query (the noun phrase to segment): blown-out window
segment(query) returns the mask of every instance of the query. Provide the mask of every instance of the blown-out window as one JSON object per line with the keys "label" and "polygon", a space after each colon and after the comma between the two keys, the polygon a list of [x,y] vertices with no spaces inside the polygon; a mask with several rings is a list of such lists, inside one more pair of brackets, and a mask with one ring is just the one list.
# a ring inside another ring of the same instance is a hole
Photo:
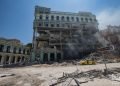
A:
{"label": "blown-out window", "polygon": [[61,20],[64,21],[64,16],[63,17],[62,15]]}
{"label": "blown-out window", "polygon": [[77,17],[76,16],[76,21],[79,22],[79,18]]}
{"label": "blown-out window", "polygon": [[59,20],[59,16],[56,16],[56,20]]}
{"label": "blown-out window", "polygon": [[4,48],[4,45],[0,45],[0,52],[3,52]]}
{"label": "blown-out window", "polygon": [[85,18],[85,21],[88,22],[88,18]]}
{"label": "blown-out window", "polygon": [[51,24],[51,27],[54,27],[54,24]]}
{"label": "blown-out window", "polygon": [[10,48],[12,47],[8,46],[7,47],[7,53],[10,53]]}
{"label": "blown-out window", "polygon": [[58,27],[61,25],[57,24],[57,28]]}
{"label": "blown-out window", "polygon": [[83,18],[81,18],[81,21],[83,21]]}
{"label": "blown-out window", "polygon": [[90,17],[90,22],[92,22],[92,19]]}
{"label": "blown-out window", "polygon": [[41,21],[43,18],[43,16],[41,14],[39,18]]}
{"label": "blown-out window", "polygon": [[71,17],[71,20],[74,21],[74,17]]}
{"label": "blown-out window", "polygon": [[69,17],[67,17],[67,21],[69,21]]}
{"label": "blown-out window", "polygon": [[49,20],[49,16],[46,16],[46,20]]}
{"label": "blown-out window", "polygon": [[54,16],[51,16],[51,20],[54,20]]}

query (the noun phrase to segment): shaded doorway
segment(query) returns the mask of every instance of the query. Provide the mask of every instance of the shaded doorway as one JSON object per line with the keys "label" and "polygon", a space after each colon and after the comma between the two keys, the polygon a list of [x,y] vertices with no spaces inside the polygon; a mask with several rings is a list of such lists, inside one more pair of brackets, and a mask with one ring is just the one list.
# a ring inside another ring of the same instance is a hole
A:
{"label": "shaded doorway", "polygon": [[43,62],[48,62],[48,54],[46,53],[44,53],[43,58]]}
{"label": "shaded doorway", "polygon": [[19,55],[17,60],[18,64],[21,60],[21,57]]}
{"label": "shaded doorway", "polygon": [[9,56],[6,56],[6,58],[5,63],[8,64],[9,64]]}
{"label": "shaded doorway", "polygon": [[57,61],[60,61],[61,59],[61,53],[57,53]]}
{"label": "shaded doorway", "polygon": [[12,59],[11,63],[14,64],[15,62],[15,56],[13,56]]}
{"label": "shaded doorway", "polygon": [[24,62],[25,61],[25,57],[23,56],[22,58],[22,62]]}
{"label": "shaded doorway", "polygon": [[56,54],[52,53],[50,55],[50,61],[54,61],[55,59],[55,55]]}

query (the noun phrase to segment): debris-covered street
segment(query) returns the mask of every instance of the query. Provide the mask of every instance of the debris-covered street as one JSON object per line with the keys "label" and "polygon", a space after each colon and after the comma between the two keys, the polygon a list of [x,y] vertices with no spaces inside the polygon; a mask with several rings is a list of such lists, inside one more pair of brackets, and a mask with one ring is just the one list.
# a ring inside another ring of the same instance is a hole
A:
{"label": "debris-covered street", "polygon": [[[71,65],[63,66],[57,65],[57,66],[53,64],[51,65],[44,64],[28,66],[27,67],[23,67],[7,68],[0,68],[0,86],[51,86],[77,86],[74,80],[71,79],[73,78],[68,78],[64,81],[63,82],[56,85],[51,85],[57,82],[55,81],[59,80],[57,79],[63,76],[63,73],[72,73],[76,71],[79,73],[79,77],[76,78],[77,81],[81,82],[80,86],[120,86],[120,63],[110,63],[108,64],[107,65],[108,69],[110,73],[106,77],[101,73],[103,72],[105,68],[104,64],[90,65]],[[87,75],[88,73],[88,76],[83,76],[86,75]],[[117,75],[117,76],[114,75],[118,74]]]}

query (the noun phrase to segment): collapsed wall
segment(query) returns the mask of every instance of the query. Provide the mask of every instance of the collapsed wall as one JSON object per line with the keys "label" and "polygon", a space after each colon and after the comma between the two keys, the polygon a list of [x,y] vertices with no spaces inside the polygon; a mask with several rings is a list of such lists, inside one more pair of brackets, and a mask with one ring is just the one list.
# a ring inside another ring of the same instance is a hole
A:
{"label": "collapsed wall", "polygon": [[114,26],[108,25],[110,26],[106,26],[108,27],[100,32],[100,33],[104,39],[108,41],[110,46],[111,46],[113,51],[114,51],[114,54],[119,55],[120,55],[120,26]]}

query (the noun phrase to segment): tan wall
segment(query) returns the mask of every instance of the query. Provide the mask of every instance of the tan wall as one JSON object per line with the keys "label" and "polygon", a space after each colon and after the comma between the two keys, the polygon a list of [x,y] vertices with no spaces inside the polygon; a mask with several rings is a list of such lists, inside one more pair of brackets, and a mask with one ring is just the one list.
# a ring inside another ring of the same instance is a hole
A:
{"label": "tan wall", "polygon": [[[0,39],[0,48],[2,44],[4,46],[2,50],[1,52],[0,50],[0,65],[12,64],[23,63],[29,60],[30,58],[30,49],[27,47],[23,45],[18,41],[20,40],[12,40],[4,39]],[[8,49],[7,50],[8,46],[10,46],[9,52],[7,51]],[[25,48],[25,53],[23,53],[23,52]],[[15,54],[14,50],[17,52]],[[15,50],[14,48],[15,48],[17,49]],[[28,52],[29,50],[29,54]]]}
{"label": "tan wall", "polygon": [[29,55],[19,54],[8,53],[4,53],[0,52],[0,64],[3,65],[10,64],[23,63],[28,60],[29,60]]}

